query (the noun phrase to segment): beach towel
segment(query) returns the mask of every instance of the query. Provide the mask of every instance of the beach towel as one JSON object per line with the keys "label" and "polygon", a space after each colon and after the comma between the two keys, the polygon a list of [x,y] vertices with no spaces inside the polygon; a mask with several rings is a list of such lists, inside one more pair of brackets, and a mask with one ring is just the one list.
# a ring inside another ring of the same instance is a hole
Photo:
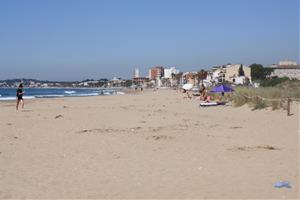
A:
{"label": "beach towel", "polygon": [[227,103],[225,102],[201,102],[199,106],[204,107],[213,106],[224,105]]}

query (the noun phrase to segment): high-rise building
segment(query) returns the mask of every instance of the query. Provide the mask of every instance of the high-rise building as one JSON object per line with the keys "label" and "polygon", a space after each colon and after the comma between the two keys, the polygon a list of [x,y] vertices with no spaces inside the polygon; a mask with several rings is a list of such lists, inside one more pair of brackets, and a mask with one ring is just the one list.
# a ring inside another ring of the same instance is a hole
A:
{"label": "high-rise building", "polygon": [[134,73],[134,78],[139,78],[140,77],[139,70],[138,68],[135,68]]}
{"label": "high-rise building", "polygon": [[152,68],[149,70],[149,79],[153,79],[152,80],[159,78],[162,78],[164,75],[164,68],[161,66],[157,66]]}

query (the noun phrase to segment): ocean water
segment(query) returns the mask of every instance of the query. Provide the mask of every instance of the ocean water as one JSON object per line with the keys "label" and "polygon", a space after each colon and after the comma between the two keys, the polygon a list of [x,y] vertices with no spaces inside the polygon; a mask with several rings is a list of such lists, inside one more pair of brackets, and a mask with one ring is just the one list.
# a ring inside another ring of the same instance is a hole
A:
{"label": "ocean water", "polygon": [[[123,94],[125,93],[112,89],[101,89],[81,88],[83,89],[75,88],[77,89],[71,88],[25,88],[22,90],[26,93],[23,96],[24,99],[45,98],[50,98],[71,97],[78,97],[91,96],[110,95],[114,95]],[[11,100],[16,100],[16,88],[0,88],[0,101]]]}

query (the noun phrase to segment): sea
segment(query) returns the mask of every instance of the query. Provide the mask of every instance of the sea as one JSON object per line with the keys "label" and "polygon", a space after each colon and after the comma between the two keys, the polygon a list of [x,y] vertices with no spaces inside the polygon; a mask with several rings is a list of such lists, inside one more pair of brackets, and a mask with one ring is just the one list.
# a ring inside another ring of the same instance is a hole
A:
{"label": "sea", "polygon": [[[23,88],[24,93],[23,98],[24,99],[46,98],[51,98],[72,97],[81,97],[92,96],[111,95],[120,95],[125,93],[119,90],[122,90],[120,89],[114,89],[92,88],[41,88]],[[0,88],[0,101],[3,101],[16,100],[16,88]]]}

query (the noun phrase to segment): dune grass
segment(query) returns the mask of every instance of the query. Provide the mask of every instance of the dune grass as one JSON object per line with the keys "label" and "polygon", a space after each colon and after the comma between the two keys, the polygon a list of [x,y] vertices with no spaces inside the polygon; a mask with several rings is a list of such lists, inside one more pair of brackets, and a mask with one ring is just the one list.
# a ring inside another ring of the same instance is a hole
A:
{"label": "dune grass", "polygon": [[282,108],[286,110],[287,101],[286,101],[288,97],[299,99],[300,97],[300,81],[295,80],[293,81],[287,81],[278,85],[274,87],[262,87],[258,88],[238,87],[235,88],[235,92],[230,98],[233,102],[235,106],[242,106],[246,104],[250,105],[254,109],[262,109],[270,106],[273,110]]}

